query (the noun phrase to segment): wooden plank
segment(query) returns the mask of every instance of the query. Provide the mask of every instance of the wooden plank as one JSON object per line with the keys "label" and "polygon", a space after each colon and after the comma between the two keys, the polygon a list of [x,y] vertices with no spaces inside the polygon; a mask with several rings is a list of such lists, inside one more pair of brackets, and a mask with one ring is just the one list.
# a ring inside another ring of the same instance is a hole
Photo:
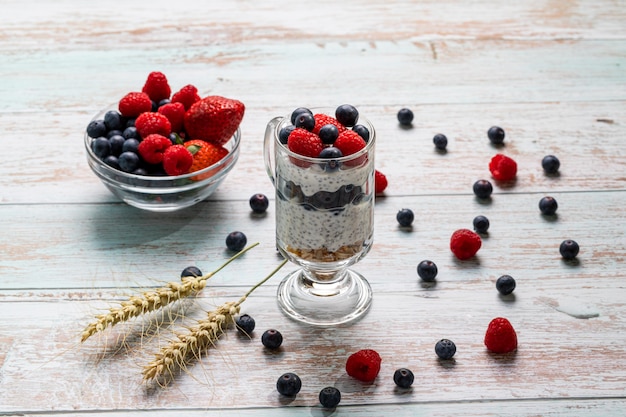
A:
{"label": "wooden plank", "polygon": [[[557,279],[574,273],[582,279],[597,282],[593,277],[618,278],[624,273],[617,266],[626,259],[626,229],[616,226],[616,219],[624,218],[625,196],[623,192],[597,192],[593,193],[562,193],[555,196],[561,207],[556,218],[545,218],[539,213],[538,202],[543,194],[505,194],[494,197],[491,204],[483,204],[472,196],[412,196],[380,199],[376,206],[374,247],[362,263],[363,271],[372,270],[382,275],[372,283],[396,290],[408,284],[414,288],[416,277],[415,266],[423,259],[431,259],[439,264],[442,280],[469,280],[478,273],[490,276],[508,271],[520,278],[533,280],[536,275]],[[252,216],[247,201],[236,200],[231,202],[206,202],[180,214],[147,214],[124,205],[66,205],[0,206],[0,227],[6,237],[0,249],[0,288],[7,290],[122,288],[156,285],[160,282],[176,279],[185,266],[196,264],[207,273],[233,254],[227,251],[224,242],[227,234],[235,230],[244,231],[250,243],[260,241],[259,245],[214,279],[217,285],[252,285],[259,277],[256,268],[260,265],[272,265],[278,258],[275,246],[273,200],[265,217]],[[472,219],[479,214],[486,215],[492,223],[477,262],[457,262],[448,250],[449,239],[453,231],[460,228],[472,228]],[[568,237],[577,240],[581,246],[580,266],[576,269],[561,261],[557,246]],[[417,216],[410,233],[400,229],[394,216],[402,207],[411,208]],[[389,263],[395,266],[393,280],[384,280]],[[40,231],[35,239],[31,230]]]}
{"label": "wooden plank", "polygon": [[[425,105],[418,102],[383,106],[362,106],[361,111],[373,121],[377,130],[377,167],[390,178],[386,195],[472,194],[472,182],[482,178],[491,179],[487,164],[495,153],[506,153],[517,161],[519,169],[518,180],[513,184],[494,184],[496,193],[585,191],[599,189],[623,190],[626,186],[626,144],[623,140],[626,107],[616,102],[602,102],[493,104],[486,110],[484,106],[467,104]],[[6,150],[4,162],[0,166],[0,204],[75,203],[109,203],[119,201],[104,187],[87,166],[81,131],[92,116],[85,112],[53,112],[35,115],[40,121],[22,135],[22,143],[37,143],[38,152],[33,153],[30,146],[11,147]],[[290,106],[249,108],[242,125],[242,146],[239,162],[210,200],[248,199],[255,192],[273,193],[262,159],[262,140],[267,122],[273,117],[292,111]],[[0,121],[10,131],[18,129],[34,116],[29,113],[0,114]],[[561,160],[560,176],[548,176],[543,173],[540,160],[547,154],[556,154]],[[408,130],[400,129],[395,113],[405,105],[414,109],[416,116],[414,127]],[[488,141],[486,132],[491,125],[501,125],[507,133],[504,148],[493,147]],[[449,140],[448,151],[444,154],[437,152],[431,141],[435,133],[445,133]]]}

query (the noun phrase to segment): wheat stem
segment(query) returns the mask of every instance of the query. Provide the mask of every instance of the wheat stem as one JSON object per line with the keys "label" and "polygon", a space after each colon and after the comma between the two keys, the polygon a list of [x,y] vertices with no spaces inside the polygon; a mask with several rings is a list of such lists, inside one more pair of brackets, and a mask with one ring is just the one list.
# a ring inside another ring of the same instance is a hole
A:
{"label": "wheat stem", "polygon": [[288,261],[286,259],[266,277],[255,285],[236,302],[227,302],[219,306],[216,310],[208,312],[206,318],[198,321],[196,326],[190,328],[187,333],[178,334],[176,339],[172,341],[155,354],[155,358],[143,369],[143,380],[147,381],[163,377],[172,377],[175,369],[184,369],[194,359],[200,359],[202,353],[214,344],[230,325],[235,324],[235,316],[239,314],[241,304],[258,288],[271,278]]}
{"label": "wheat stem", "polygon": [[219,272],[250,249],[258,245],[258,243],[254,243],[237,253],[215,270],[209,273],[199,277],[193,276],[182,277],[180,282],[168,282],[164,286],[152,291],[147,291],[138,296],[132,296],[128,299],[121,302],[118,306],[110,308],[106,314],[95,315],[95,321],[87,325],[83,331],[81,337],[81,342],[83,342],[93,335],[117,324],[162,308],[174,302],[196,294],[202,290],[206,285],[207,280]]}

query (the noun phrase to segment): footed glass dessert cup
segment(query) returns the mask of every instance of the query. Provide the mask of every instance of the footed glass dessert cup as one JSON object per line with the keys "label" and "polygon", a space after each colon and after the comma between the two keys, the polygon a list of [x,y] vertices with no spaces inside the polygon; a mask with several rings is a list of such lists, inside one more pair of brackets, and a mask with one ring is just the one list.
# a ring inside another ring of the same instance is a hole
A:
{"label": "footed glass dessert cup", "polygon": [[[281,129],[292,124],[289,116],[273,118],[267,125],[264,141],[264,156],[267,172],[275,187],[276,197],[276,245],[282,255],[300,268],[286,276],[280,284],[277,292],[278,302],[284,313],[295,320],[318,326],[329,326],[347,323],[359,318],[368,311],[372,301],[372,289],[363,276],[349,268],[367,254],[372,244],[374,219],[374,152],[376,137],[373,125],[363,117],[358,118],[358,124],[366,127],[369,132],[369,139],[363,149],[351,155],[330,159],[306,157],[290,151],[280,139]],[[334,109],[311,109],[315,113],[334,115]]]}

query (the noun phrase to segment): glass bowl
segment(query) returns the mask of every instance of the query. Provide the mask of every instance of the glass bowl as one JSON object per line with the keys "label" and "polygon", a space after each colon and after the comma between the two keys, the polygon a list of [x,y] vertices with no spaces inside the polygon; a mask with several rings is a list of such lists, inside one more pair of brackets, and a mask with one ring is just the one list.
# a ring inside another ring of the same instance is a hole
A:
{"label": "glass bowl", "polygon": [[[113,168],[102,161],[93,151],[91,147],[92,138],[85,132],[84,137],[84,142],[88,164],[94,173],[113,194],[129,205],[145,210],[156,212],[169,212],[179,210],[193,205],[204,200],[214,192],[233,168],[239,157],[239,148],[242,132],[238,129],[224,146],[229,152],[222,160],[202,170],[178,176],[156,176],[136,175]],[[103,110],[94,116],[92,120],[102,119],[107,111],[116,109],[112,107]]]}

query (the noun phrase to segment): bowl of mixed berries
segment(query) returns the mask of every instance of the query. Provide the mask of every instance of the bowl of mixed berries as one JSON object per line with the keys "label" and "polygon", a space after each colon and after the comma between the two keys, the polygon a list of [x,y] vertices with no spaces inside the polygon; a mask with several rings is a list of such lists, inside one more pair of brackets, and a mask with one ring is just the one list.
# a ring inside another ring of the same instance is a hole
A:
{"label": "bowl of mixed berries", "polygon": [[173,93],[164,74],[160,72],[151,72],[141,90],[127,93],[116,103],[96,114],[87,125],[84,140],[89,167],[111,192],[129,205],[152,211],[173,211],[188,207],[204,200],[214,192],[234,166],[238,158],[241,138],[240,126],[245,110],[244,104],[237,100],[215,95],[201,97],[195,85],[187,85]]}

